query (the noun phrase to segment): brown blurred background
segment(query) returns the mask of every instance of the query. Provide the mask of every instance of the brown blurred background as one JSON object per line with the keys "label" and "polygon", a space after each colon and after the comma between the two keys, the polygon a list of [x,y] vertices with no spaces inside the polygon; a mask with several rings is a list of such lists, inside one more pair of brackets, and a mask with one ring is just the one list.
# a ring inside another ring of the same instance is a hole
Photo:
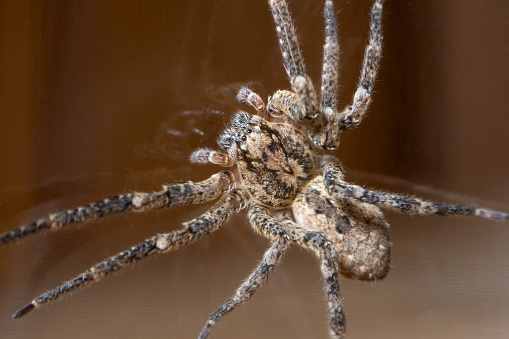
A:
{"label": "brown blurred background", "polygon": [[[0,1],[0,233],[49,213],[131,190],[156,191],[163,184],[185,179],[200,180],[218,171],[218,167],[189,165],[187,157],[198,146],[214,147],[216,137],[236,109],[235,92],[242,85],[249,84],[265,98],[275,90],[288,87],[268,6],[265,1]],[[384,55],[372,108],[360,128],[343,134],[341,148],[335,153],[345,164],[349,181],[385,190],[411,193],[431,199],[473,203],[509,212],[509,97],[509,4],[505,0],[475,1],[436,1],[386,1],[384,13]],[[196,338],[209,313],[230,296],[259,260],[268,241],[253,234],[243,212],[220,231],[185,249],[146,261],[13,322],[9,315],[38,295],[87,269],[93,264],[152,235],[169,231],[205,210],[206,206],[190,206],[144,215],[122,215],[55,233],[46,233],[0,248],[0,330],[4,338],[116,337],[133,338],[149,337]],[[412,217],[388,214],[394,244],[392,270],[384,281],[374,284],[343,280],[342,289],[347,319],[348,338],[480,338],[503,338],[509,329],[509,224],[466,218]],[[266,284],[247,305],[227,316],[212,332],[212,338],[327,338],[327,315],[318,264],[312,255],[294,246]],[[348,104],[355,90],[367,34],[371,1],[336,1],[341,40],[341,104]],[[290,3],[311,77],[319,79],[323,38],[322,2],[295,0]]]}

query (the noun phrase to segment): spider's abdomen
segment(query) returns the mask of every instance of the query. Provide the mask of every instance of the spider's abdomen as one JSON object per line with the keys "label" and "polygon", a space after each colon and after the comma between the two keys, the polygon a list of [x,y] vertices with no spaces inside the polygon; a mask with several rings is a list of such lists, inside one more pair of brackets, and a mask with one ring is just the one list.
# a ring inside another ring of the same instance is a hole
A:
{"label": "spider's abdomen", "polygon": [[244,188],[248,190],[256,202],[272,207],[280,208],[290,206],[305,185],[316,173],[316,159],[311,143],[305,134],[291,125],[274,123],[269,122],[262,118],[243,112],[238,112],[234,118],[230,127],[220,136],[218,143],[223,149],[227,150],[229,155],[237,164]]}
{"label": "spider's abdomen", "polygon": [[304,227],[322,232],[333,241],[338,260],[338,266],[342,276],[364,280],[376,280],[381,279],[387,274],[389,267],[391,242],[389,240],[388,225],[380,209],[373,205],[353,200],[346,200],[338,201],[329,196],[325,188],[322,177],[312,180],[295,201],[293,208],[293,213],[298,224]]}

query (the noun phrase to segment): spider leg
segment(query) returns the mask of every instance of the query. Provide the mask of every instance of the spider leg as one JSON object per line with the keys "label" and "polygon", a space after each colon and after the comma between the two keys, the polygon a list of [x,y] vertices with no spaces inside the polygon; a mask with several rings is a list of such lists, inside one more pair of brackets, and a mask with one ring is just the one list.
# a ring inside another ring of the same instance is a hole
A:
{"label": "spider leg", "polygon": [[303,118],[313,118],[317,116],[319,112],[316,93],[314,87],[310,78],[307,74],[303,58],[300,50],[298,41],[294,26],[285,0],[269,0],[269,2],[275,23],[284,65],[291,85],[292,89],[298,97],[304,106]]}
{"label": "spider leg", "polygon": [[282,256],[290,245],[288,241],[285,237],[280,236],[275,238],[270,246],[265,253],[262,260],[255,269],[236,291],[234,296],[227,300],[227,301],[211,314],[200,334],[198,338],[203,339],[207,338],[213,326],[225,315],[239,306],[247,302],[261,285],[264,279],[267,278],[272,269],[279,263]]}
{"label": "spider leg", "polygon": [[[376,0],[372,8],[371,15],[369,41],[366,47],[360,79],[358,86],[353,99],[352,105],[347,107],[339,114],[334,113],[332,105],[324,105],[324,98],[322,93],[322,108],[328,121],[325,125],[325,129],[318,141],[318,145],[327,149],[334,149],[338,147],[339,143],[339,133],[343,130],[357,126],[361,121],[365,114],[370,104],[375,81],[381,58],[382,42],[382,33],[381,29],[382,13],[382,7],[384,0]],[[328,24],[329,17],[333,17],[332,3],[329,7],[327,0],[325,9],[326,23],[326,44],[324,48],[325,50],[329,44],[328,39],[333,40],[329,35],[329,31],[334,32],[333,23]],[[326,70],[327,59],[325,57],[329,54],[325,51],[324,56],[324,76],[328,74]],[[329,92],[335,91],[333,87],[325,91],[325,98],[333,98]],[[331,41],[331,48],[330,56],[334,55],[334,49]],[[322,92],[325,81],[322,77]],[[330,72],[334,72],[331,67]],[[335,73],[331,73],[332,78]],[[332,61],[329,62],[333,65]]]}
{"label": "spider leg", "polygon": [[330,315],[330,335],[335,338],[342,338],[345,331],[346,322],[342,307],[341,297],[336,263],[337,259],[334,251],[329,249],[322,251],[321,256],[322,256],[320,268],[325,281],[327,297]]}
{"label": "spider leg", "polygon": [[338,29],[332,0],[326,0],[324,8],[325,28],[325,39],[322,70],[321,91],[321,105],[320,110],[324,115],[327,120],[331,120],[331,116],[337,113],[337,94],[338,86],[339,64],[339,58],[340,48],[338,38]]}
{"label": "spider leg", "polygon": [[265,119],[267,118],[266,113],[265,105],[263,101],[259,95],[250,89],[246,87],[242,87],[239,91],[236,97],[237,101],[245,105],[249,105],[253,107],[257,111],[258,115]]}
{"label": "spider leg", "polygon": [[339,285],[337,261],[337,257],[333,247],[333,243],[321,232],[306,229],[289,220],[280,221],[270,216],[267,209],[259,205],[254,205],[248,213],[249,220],[254,229],[262,235],[270,239],[282,237],[286,238],[305,248],[312,250],[319,257],[321,271],[325,281],[327,298],[329,307],[330,319],[330,333],[333,338],[342,338],[345,330],[345,318],[343,312]]}
{"label": "spider leg", "polygon": [[339,199],[351,198],[381,207],[410,214],[447,216],[452,215],[464,215],[477,216],[489,219],[500,220],[505,221],[509,219],[508,214],[474,206],[469,206],[436,202],[425,201],[417,197],[400,195],[392,193],[387,193],[374,190],[365,189],[357,185],[349,184],[345,182],[335,182],[330,188],[331,195]]}
{"label": "spider leg", "polygon": [[235,213],[244,208],[247,202],[247,198],[244,192],[239,190],[234,190],[227,193],[213,206],[206,212],[199,217],[185,223],[182,229],[169,233],[162,234],[149,238],[127,250],[119,253],[93,266],[87,271],[72,279],[64,283],[60,286],[37,297],[30,303],[13,314],[13,319],[21,317],[43,304],[56,300],[65,294],[90,283],[96,282],[107,275],[153,254],[167,252],[171,250],[176,250],[193,242],[210,233],[219,229]]}
{"label": "spider leg", "polygon": [[371,101],[371,96],[374,86],[378,69],[380,63],[382,46],[382,8],[384,0],[377,0],[372,7],[370,27],[369,42],[366,47],[360,79],[358,87],[354,96],[352,106],[346,108],[341,115],[340,129],[346,129],[356,126],[364,116]]}
{"label": "spider leg", "polygon": [[191,154],[190,159],[190,163],[205,164],[210,163],[219,165],[225,167],[230,167],[234,165],[234,161],[225,153],[219,151],[215,151],[207,148],[199,148]]}
{"label": "spider leg", "polygon": [[141,212],[181,205],[204,203],[215,199],[225,191],[229,189],[233,182],[233,174],[229,171],[225,171],[216,174],[201,182],[187,182],[168,186],[164,186],[162,191],[151,193],[131,193],[120,195],[73,209],[59,212],[49,215],[32,223],[24,225],[12,231],[0,235],[0,245],[22,238],[26,236],[40,231],[44,229],[57,229],[68,225],[82,223],[102,217],[128,211],[134,211]]}
{"label": "spider leg", "polygon": [[357,185],[347,183],[343,181],[342,169],[339,161],[329,156],[325,161],[323,168],[324,174],[325,186],[329,194],[339,200],[348,199],[353,199],[381,207],[410,214],[447,216],[452,215],[464,215],[477,216],[489,219],[500,220],[504,221],[509,219],[508,214],[474,206],[469,206],[425,201],[416,197],[365,189]]}

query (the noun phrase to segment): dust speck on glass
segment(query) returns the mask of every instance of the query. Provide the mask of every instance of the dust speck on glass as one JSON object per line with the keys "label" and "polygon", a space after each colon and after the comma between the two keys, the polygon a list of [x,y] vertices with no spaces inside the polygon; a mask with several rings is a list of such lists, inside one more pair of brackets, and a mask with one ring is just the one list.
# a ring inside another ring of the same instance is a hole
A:
{"label": "dust speck on glass", "polygon": [[246,86],[238,90],[237,101],[255,109],[256,115],[239,110],[218,138],[218,149],[200,148],[191,154],[191,162],[198,164],[212,163],[227,168],[200,182],[187,182],[164,186],[161,191],[153,193],[129,193],[53,214],[0,235],[0,244],[5,244],[46,229],[55,229],[127,211],[145,212],[174,206],[215,202],[205,213],[186,223],[179,230],[154,236],[93,266],[80,275],[37,297],[13,314],[13,318],[19,318],[44,304],[58,299],[69,292],[101,279],[111,273],[153,254],[176,250],[191,243],[220,228],[236,213],[246,208],[248,220],[256,232],[269,239],[270,245],[259,264],[229,299],[208,317],[199,337],[206,338],[215,324],[225,315],[250,299],[292,243],[307,249],[317,256],[322,274],[329,313],[329,328],[331,337],[342,338],[345,331],[345,316],[342,304],[339,276],[361,280],[374,281],[384,278],[389,270],[391,245],[388,226],[381,209],[417,215],[466,215],[508,221],[507,214],[478,207],[425,201],[415,197],[382,192],[361,187],[344,181],[343,169],[339,160],[325,152],[338,148],[340,133],[360,124],[370,104],[382,50],[382,0],[376,0],[372,6],[368,43],[366,47],[359,82],[351,104],[339,111],[337,103],[339,59],[339,46],[335,11],[331,0],[326,0],[324,8],[325,32],[320,97],[307,73],[287,3],[283,0],[269,0],[285,68],[292,90],[278,90],[265,102]]}

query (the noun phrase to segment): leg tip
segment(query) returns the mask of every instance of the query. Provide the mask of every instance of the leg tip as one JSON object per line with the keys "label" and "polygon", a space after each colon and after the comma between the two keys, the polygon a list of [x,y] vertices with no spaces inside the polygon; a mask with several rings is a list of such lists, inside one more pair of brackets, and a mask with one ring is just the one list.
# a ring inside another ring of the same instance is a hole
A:
{"label": "leg tip", "polygon": [[476,215],[485,218],[495,220],[504,221],[508,221],[509,219],[509,215],[505,213],[490,210],[486,209],[478,209]]}
{"label": "leg tip", "polygon": [[22,308],[12,315],[12,318],[15,319],[19,318],[25,315],[36,307],[35,306],[33,303],[30,303]]}

